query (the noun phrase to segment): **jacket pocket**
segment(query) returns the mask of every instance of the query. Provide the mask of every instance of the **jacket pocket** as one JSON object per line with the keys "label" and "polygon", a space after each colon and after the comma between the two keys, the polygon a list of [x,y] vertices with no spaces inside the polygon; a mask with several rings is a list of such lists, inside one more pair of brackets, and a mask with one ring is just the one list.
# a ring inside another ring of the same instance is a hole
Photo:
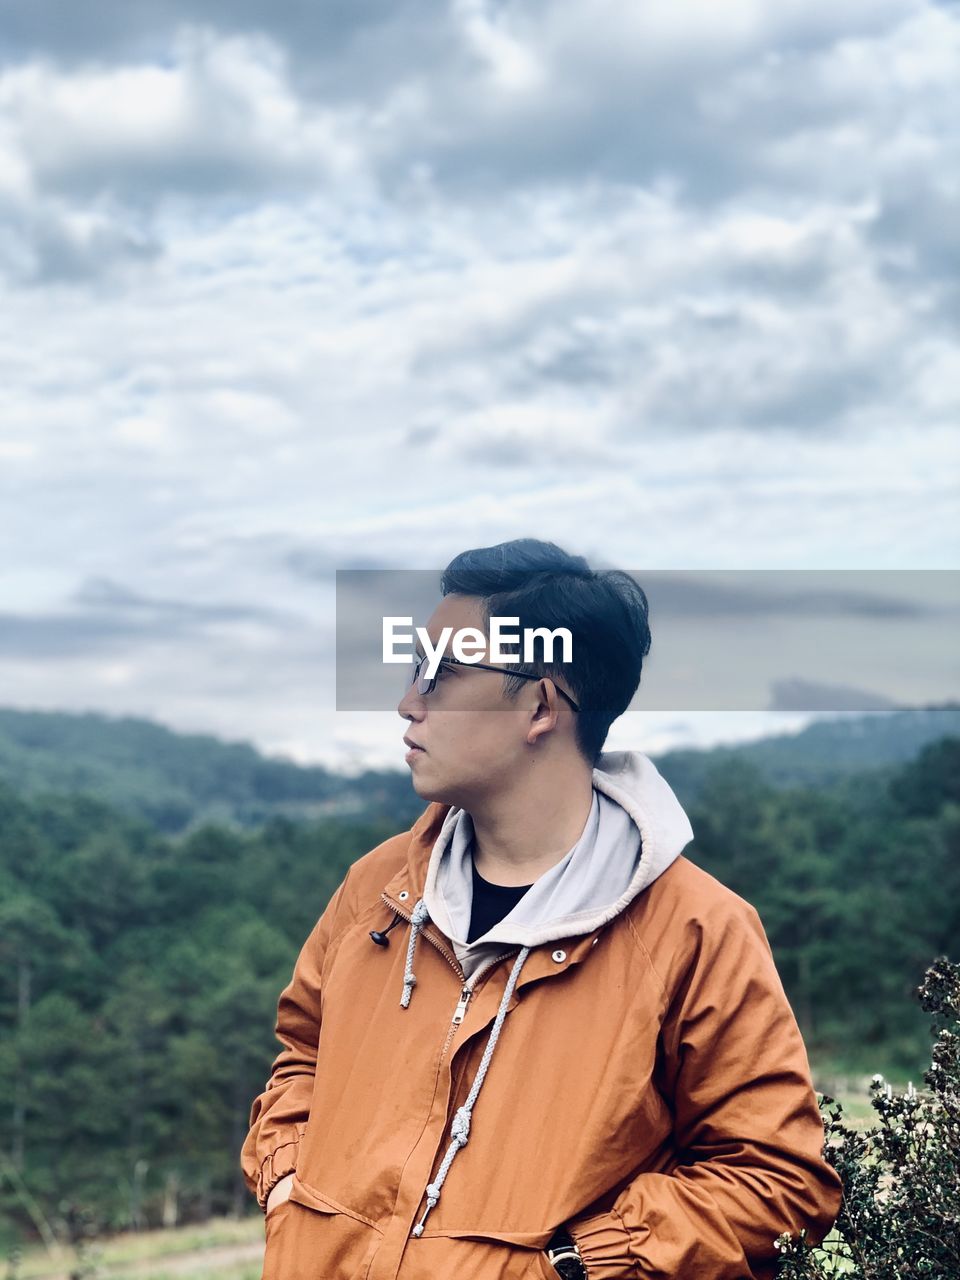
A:
{"label": "jacket pocket", "polygon": [[544,1250],[505,1241],[493,1235],[477,1233],[457,1233],[448,1235],[440,1234],[411,1239],[406,1247],[397,1280],[422,1280],[426,1277],[462,1280],[560,1280]]}
{"label": "jacket pocket", "polygon": [[262,1280],[353,1280],[365,1274],[366,1268],[381,1239],[381,1232],[374,1225],[342,1211],[294,1178],[289,1197],[267,1215]]}

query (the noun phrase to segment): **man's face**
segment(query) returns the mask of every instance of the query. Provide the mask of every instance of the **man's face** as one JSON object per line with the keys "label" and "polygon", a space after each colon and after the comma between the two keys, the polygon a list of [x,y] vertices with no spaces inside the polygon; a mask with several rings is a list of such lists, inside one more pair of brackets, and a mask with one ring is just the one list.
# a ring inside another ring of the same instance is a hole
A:
{"label": "man's face", "polygon": [[[435,687],[424,696],[412,684],[398,704],[398,713],[409,722],[404,735],[423,749],[407,755],[414,790],[426,801],[436,800],[467,809],[479,799],[496,794],[516,777],[516,770],[529,747],[525,739],[531,707],[536,705],[539,684],[531,680],[514,701],[504,697],[502,677],[494,672],[461,667],[439,667]],[[481,601],[476,597],[452,594],[444,596],[425,626],[435,648],[443,628],[475,627],[487,636]],[[477,660],[490,663],[486,648]],[[444,653],[454,657],[450,643]]]}

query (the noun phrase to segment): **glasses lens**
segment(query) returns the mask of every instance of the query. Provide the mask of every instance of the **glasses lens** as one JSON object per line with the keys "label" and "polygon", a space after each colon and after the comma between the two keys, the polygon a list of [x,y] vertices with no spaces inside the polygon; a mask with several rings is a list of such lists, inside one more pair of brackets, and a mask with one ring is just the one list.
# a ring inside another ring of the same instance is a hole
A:
{"label": "glasses lens", "polygon": [[409,667],[404,667],[403,678],[404,691],[409,691],[415,684],[420,695],[430,693],[435,683],[435,678],[428,677],[426,672],[427,662],[427,655],[415,655],[413,660]]}
{"label": "glasses lens", "polygon": [[422,695],[426,695],[434,688],[435,678],[427,675],[427,660],[425,654],[420,660],[417,669],[417,684],[418,692]]}

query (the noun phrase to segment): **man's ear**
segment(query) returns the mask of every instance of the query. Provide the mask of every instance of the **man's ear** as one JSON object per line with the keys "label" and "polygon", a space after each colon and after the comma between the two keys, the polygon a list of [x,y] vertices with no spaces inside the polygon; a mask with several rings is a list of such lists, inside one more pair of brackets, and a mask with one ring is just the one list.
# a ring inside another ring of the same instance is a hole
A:
{"label": "man's ear", "polygon": [[[537,699],[533,706],[530,725],[528,732],[528,741],[532,746],[544,734],[556,729],[558,723],[560,698],[553,683],[547,678],[541,678],[538,682],[530,682],[531,687],[536,693]],[[529,735],[532,730],[534,734],[533,739]]]}

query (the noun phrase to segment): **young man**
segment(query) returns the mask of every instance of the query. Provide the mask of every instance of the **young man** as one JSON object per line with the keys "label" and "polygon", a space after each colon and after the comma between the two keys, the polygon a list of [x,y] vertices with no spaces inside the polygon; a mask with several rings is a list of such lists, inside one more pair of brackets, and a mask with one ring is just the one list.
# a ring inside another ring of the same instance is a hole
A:
{"label": "young man", "polygon": [[609,726],[633,698],[650,643],[646,596],[627,574],[595,571],[550,543],[521,540],[459,555],[443,573],[441,601],[426,627],[434,649],[444,627],[489,629],[489,618],[518,617],[520,627],[569,628],[573,660],[522,663],[442,664],[432,680],[423,661],[399,705],[414,789],[429,805],[416,823],[355,862],[301,950],[291,982],[280,996],[276,1033],[283,1046],[264,1092],[254,1100],[241,1160],[245,1179],[266,1212],[265,1280],[616,1280],[767,1280],[777,1272],[776,1237],[784,1231],[822,1241],[840,1209],[840,1179],[823,1157],[823,1131],[803,1043],[756,910],[682,855],[693,834],[684,810],[650,760],[640,752],[601,752]]}

